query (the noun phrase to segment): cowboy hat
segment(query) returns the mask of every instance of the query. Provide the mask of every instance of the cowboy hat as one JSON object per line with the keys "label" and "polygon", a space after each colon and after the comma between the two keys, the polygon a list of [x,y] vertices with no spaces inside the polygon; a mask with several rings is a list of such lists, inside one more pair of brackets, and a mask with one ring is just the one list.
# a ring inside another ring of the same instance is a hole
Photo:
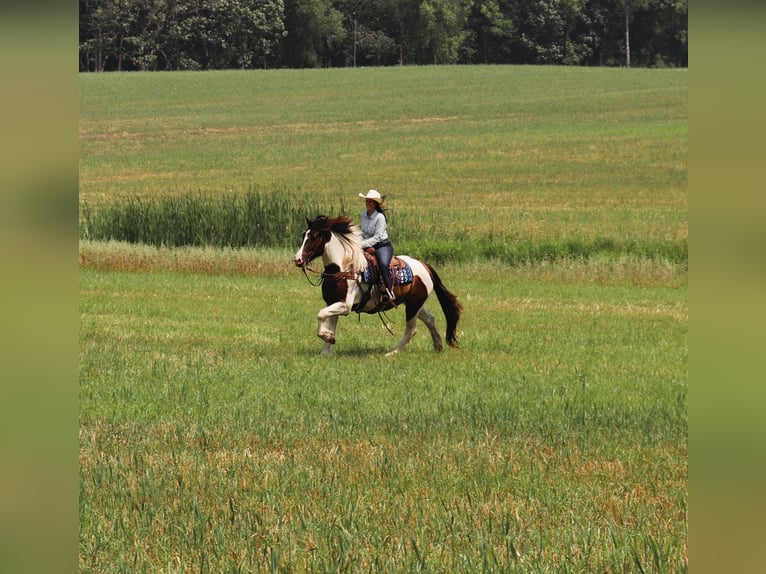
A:
{"label": "cowboy hat", "polygon": [[358,193],[359,197],[372,200],[379,204],[383,202],[381,195],[377,190],[372,189],[365,195]]}

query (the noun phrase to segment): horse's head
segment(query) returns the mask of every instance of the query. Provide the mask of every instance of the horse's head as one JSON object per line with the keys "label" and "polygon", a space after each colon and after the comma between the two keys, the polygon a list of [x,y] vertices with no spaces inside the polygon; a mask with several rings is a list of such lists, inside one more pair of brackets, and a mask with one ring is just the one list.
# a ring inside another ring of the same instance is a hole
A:
{"label": "horse's head", "polygon": [[325,216],[320,215],[313,219],[306,218],[307,228],[302,237],[302,242],[293,259],[295,265],[299,267],[304,267],[309,264],[312,260],[322,255],[326,244],[331,238],[331,227],[329,218]]}

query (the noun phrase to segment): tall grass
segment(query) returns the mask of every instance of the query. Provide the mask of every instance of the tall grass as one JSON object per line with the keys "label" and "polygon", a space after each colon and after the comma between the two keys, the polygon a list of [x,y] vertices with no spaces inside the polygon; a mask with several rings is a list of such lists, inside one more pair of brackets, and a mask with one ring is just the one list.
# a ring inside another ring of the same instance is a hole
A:
{"label": "tall grass", "polygon": [[115,202],[108,206],[90,206],[87,202],[81,206],[80,227],[80,238],[91,240],[114,240],[158,246],[262,247],[283,247],[293,245],[298,235],[306,226],[305,216],[316,214],[326,209],[345,211],[343,204],[336,208],[325,203],[320,205],[316,199],[312,202],[286,192],[266,194],[251,190],[245,193],[214,196],[199,193],[161,196],[157,198],[132,197]]}
{"label": "tall grass", "polygon": [[[320,214],[349,214],[343,197],[335,203],[311,201],[285,190],[265,194],[252,188],[245,193],[216,196],[202,193],[159,196],[155,199],[134,197],[92,207],[86,202],[81,206],[80,235],[85,240],[118,241],[168,247],[184,246],[239,247],[262,247],[281,248],[295,246],[305,225],[305,216]],[[604,255],[613,257],[630,256],[667,261],[674,264],[687,265],[688,253],[686,240],[590,238],[565,238],[538,240],[513,239],[493,234],[464,235],[459,229],[445,230],[439,235],[424,234],[421,220],[410,217],[399,217],[395,209],[388,215],[394,222],[392,230],[399,252],[418,255],[435,263],[462,262],[480,259],[494,260],[513,266],[529,263],[590,258]]]}

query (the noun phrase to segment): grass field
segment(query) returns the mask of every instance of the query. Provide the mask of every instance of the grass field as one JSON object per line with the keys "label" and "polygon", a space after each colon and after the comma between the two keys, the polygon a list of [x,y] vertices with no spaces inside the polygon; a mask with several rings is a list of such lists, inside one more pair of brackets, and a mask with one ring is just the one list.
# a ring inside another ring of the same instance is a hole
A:
{"label": "grass field", "polygon": [[[686,336],[688,316],[684,290],[674,286],[589,283],[564,269],[499,270],[490,266],[452,267],[442,275],[467,305],[459,350],[434,353],[426,336],[415,338],[406,354],[392,362],[381,355],[395,344],[374,316],[341,321],[336,359],[320,361],[313,317],[321,299],[296,270],[279,271],[275,255],[266,258],[251,275],[165,271],[160,260],[152,273],[84,268],[81,277],[81,569],[88,572],[143,571],[506,571],[680,571],[685,570],[686,512]],[[198,258],[193,250],[170,258],[177,260]],[[391,316],[398,331],[403,327],[401,316]]]}
{"label": "grass field", "polygon": [[359,210],[356,195],[374,186],[390,198],[392,220],[429,236],[449,239],[490,236],[517,240],[603,237],[642,241],[647,239],[681,241],[688,237],[687,174],[687,72],[683,70],[636,70],[535,67],[449,67],[159,74],[81,75],[80,172],[81,200],[95,206],[121,198],[152,197],[201,191],[207,194],[241,193],[253,187],[265,192],[289,192],[304,196],[312,207],[317,199]]}
{"label": "grass field", "polygon": [[[381,356],[396,343],[374,315],[340,319],[336,357],[320,360],[315,318],[322,297],[289,262],[291,251],[284,247],[255,249],[169,248],[83,240],[80,246],[80,570],[84,572],[596,572],[672,572],[687,571],[687,264],[632,252],[508,265],[484,257],[438,266],[442,280],[465,304],[458,349],[435,353],[423,331],[394,361]],[[255,186],[267,193],[291,192],[355,207],[355,194],[374,186],[391,196],[392,218],[423,218],[424,234],[444,233],[447,243],[496,235],[508,243],[598,237],[626,243],[650,240],[685,242],[688,234],[686,182],[686,72],[478,67],[249,73],[81,76],[81,200],[98,209],[122,198],[243,192]],[[403,328],[402,312],[389,313],[395,333]],[[445,323],[436,302],[431,303],[442,331]]]}

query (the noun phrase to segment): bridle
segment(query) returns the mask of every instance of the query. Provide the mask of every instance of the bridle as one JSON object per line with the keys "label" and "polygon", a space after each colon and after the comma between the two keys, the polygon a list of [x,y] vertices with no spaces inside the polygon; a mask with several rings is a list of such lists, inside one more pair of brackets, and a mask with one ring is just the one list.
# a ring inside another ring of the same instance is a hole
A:
{"label": "bridle", "polygon": [[[310,262],[317,258],[321,252],[318,248],[314,253],[317,253],[313,257],[309,258],[307,262],[300,266],[309,284],[315,287],[320,286],[325,279],[329,279],[337,281],[345,279],[355,279],[361,275],[361,272],[341,271],[334,273],[329,273],[322,271],[318,271],[310,267]],[[309,272],[319,277],[316,283],[312,281],[308,274]],[[322,249],[324,249],[325,242],[323,242]]]}
{"label": "bridle", "polygon": [[[309,284],[314,287],[317,287],[321,285],[325,279],[330,279],[335,281],[354,279],[359,280],[363,272],[341,271],[334,273],[329,273],[322,271],[318,271],[310,267],[309,263],[304,263],[301,267],[304,275]],[[395,336],[383,315],[383,311],[378,311],[378,315],[383,325],[392,336]],[[313,282],[309,276],[309,272],[318,276],[317,283]],[[362,315],[358,312],[359,316]]]}

